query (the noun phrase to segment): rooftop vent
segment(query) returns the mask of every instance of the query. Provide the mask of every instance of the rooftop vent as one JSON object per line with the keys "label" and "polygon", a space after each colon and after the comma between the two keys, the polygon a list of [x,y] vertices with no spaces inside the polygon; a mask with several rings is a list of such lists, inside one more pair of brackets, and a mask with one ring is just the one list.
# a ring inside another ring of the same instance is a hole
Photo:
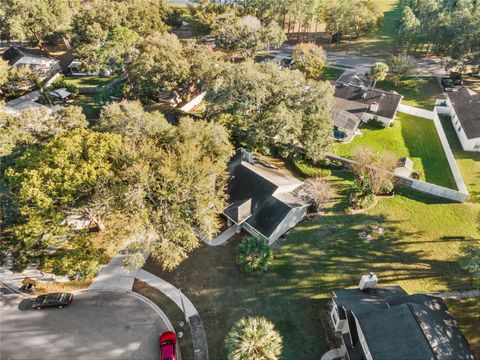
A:
{"label": "rooftop vent", "polygon": [[377,112],[379,107],[379,104],[376,102],[374,102],[370,104],[370,111],[373,112]]}
{"label": "rooftop vent", "polygon": [[359,289],[363,291],[363,290],[371,288],[375,288],[378,282],[378,279],[376,275],[372,272],[371,271],[369,275],[363,275],[361,278],[359,285]]}

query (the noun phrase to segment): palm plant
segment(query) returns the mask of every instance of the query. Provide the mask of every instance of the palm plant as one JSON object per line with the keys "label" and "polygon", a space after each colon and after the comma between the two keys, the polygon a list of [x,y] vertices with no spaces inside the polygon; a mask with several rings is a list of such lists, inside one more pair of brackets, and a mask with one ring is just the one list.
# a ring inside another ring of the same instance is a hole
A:
{"label": "palm plant", "polygon": [[249,317],[243,318],[233,325],[225,340],[225,347],[227,351],[227,360],[245,360],[249,359],[262,360],[275,360],[280,358],[282,350],[282,338],[278,331],[274,328],[274,324],[263,317]]}
{"label": "palm plant", "polygon": [[266,270],[271,263],[273,258],[272,250],[265,240],[254,237],[248,237],[237,246],[237,263],[242,270],[248,273],[255,274],[260,274]]}

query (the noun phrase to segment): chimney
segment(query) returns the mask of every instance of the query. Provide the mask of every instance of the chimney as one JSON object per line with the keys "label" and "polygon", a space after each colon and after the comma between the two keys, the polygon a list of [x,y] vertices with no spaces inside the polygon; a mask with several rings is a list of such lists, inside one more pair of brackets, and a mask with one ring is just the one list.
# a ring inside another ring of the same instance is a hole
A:
{"label": "chimney", "polygon": [[374,102],[370,104],[370,111],[376,113],[378,111],[379,105],[377,102]]}
{"label": "chimney", "polygon": [[251,164],[253,163],[253,153],[245,149],[243,151],[243,156],[242,156],[245,161]]}
{"label": "chimney", "polygon": [[359,289],[363,291],[363,290],[371,288],[375,288],[378,282],[378,279],[376,275],[372,272],[371,271],[369,275],[363,275],[361,278],[359,285]]}

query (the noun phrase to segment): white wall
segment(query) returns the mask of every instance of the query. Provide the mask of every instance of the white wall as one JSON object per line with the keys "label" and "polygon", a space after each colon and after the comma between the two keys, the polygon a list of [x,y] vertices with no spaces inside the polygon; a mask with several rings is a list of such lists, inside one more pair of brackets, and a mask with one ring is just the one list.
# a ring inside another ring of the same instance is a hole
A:
{"label": "white wall", "polygon": [[365,112],[363,116],[362,117],[362,121],[366,123],[367,122],[374,119],[381,122],[387,127],[389,127],[393,121],[393,119],[388,118]]}

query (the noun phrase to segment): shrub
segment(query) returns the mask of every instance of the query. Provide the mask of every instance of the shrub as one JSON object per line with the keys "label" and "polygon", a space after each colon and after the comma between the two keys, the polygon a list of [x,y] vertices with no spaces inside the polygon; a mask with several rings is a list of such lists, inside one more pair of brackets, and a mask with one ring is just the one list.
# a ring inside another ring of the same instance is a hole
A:
{"label": "shrub", "polygon": [[314,166],[303,160],[297,160],[294,164],[298,171],[300,171],[304,176],[309,177],[327,177],[331,175],[331,171],[328,169],[326,169]]}
{"label": "shrub", "polygon": [[272,250],[265,240],[254,237],[248,237],[241,242],[237,247],[237,255],[236,260],[238,265],[242,271],[252,274],[260,274],[266,270],[271,263],[273,258]]}
{"label": "shrub", "polygon": [[462,250],[464,255],[460,258],[460,265],[472,275],[474,285],[480,285],[480,247],[471,245],[473,246],[465,246]]}
{"label": "shrub", "polygon": [[391,194],[393,192],[394,186],[392,182],[393,181],[388,181],[383,185],[382,190],[383,193]]}
{"label": "shrub", "polygon": [[49,86],[49,90],[53,90],[61,88],[66,88],[67,92],[68,91],[74,96],[78,95],[79,91],[77,86],[73,84],[66,81],[63,76],[61,76],[56,80]]}
{"label": "shrub", "polygon": [[274,324],[263,317],[249,317],[242,319],[235,323],[225,339],[225,347],[227,351],[227,359],[232,360],[254,359],[257,360],[276,360],[280,358],[282,350],[282,338],[278,331],[274,328]]}

